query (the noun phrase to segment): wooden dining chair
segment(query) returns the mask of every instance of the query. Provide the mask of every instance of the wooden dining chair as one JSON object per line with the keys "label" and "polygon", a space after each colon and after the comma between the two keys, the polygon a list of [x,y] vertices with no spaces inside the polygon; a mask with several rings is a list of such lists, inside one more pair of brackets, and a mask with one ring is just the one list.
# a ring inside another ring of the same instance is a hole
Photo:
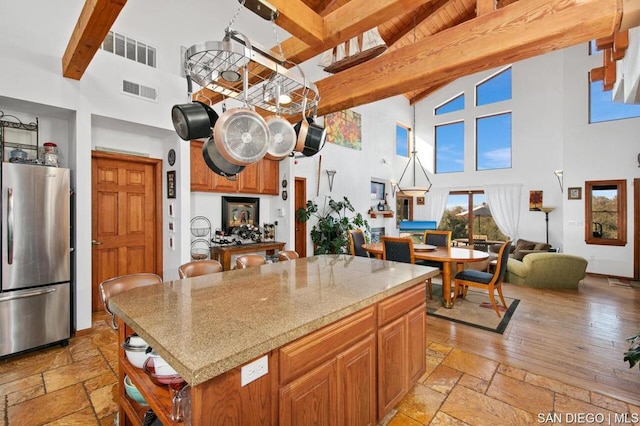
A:
{"label": "wooden dining chair", "polygon": [[360,229],[355,230],[348,230],[349,244],[350,254],[354,256],[365,257],[369,257],[369,253],[361,247],[365,242],[364,232]]}
{"label": "wooden dining chair", "polygon": [[[451,247],[451,239],[452,231],[438,230],[425,230],[423,237],[423,243],[431,245],[438,247]],[[429,266],[433,267],[438,268],[441,274],[442,274],[444,266],[442,262],[433,261],[427,260],[419,260],[415,263],[425,266]]]}
{"label": "wooden dining chair", "polygon": [[454,281],[455,286],[454,291],[453,303],[454,305],[459,293],[462,289],[462,298],[466,297],[468,287],[473,287],[487,290],[490,300],[495,311],[500,318],[501,316],[499,309],[496,302],[494,292],[497,291],[503,306],[506,308],[506,303],[503,296],[502,287],[502,283],[506,270],[511,245],[511,241],[506,241],[499,250],[495,271],[491,273],[469,269],[466,269],[456,274]]}
{"label": "wooden dining chair", "polygon": [[[398,237],[382,236],[381,239],[383,246],[383,259],[405,263],[416,264],[415,255],[412,238]],[[431,278],[427,278],[427,285],[430,299],[433,300],[432,289],[432,283]]]}
{"label": "wooden dining chair", "polygon": [[281,261],[286,261],[290,260],[297,259],[299,258],[299,254],[296,251],[292,250],[284,250],[282,251],[278,251],[278,260]]}
{"label": "wooden dining chair", "polygon": [[266,259],[262,255],[256,254],[247,254],[236,257],[236,269],[245,269],[251,267],[258,266],[266,264]]}
{"label": "wooden dining chair", "polygon": [[105,309],[111,317],[112,325],[113,329],[117,329],[117,325],[115,321],[115,315],[109,306],[109,300],[116,295],[132,289],[155,284],[159,284],[163,282],[161,276],[151,273],[135,273],[111,278],[101,282],[99,285],[100,294]]}
{"label": "wooden dining chair", "polygon": [[181,279],[199,276],[214,273],[221,272],[223,269],[221,263],[216,260],[210,259],[212,260],[202,260],[192,261],[179,266],[178,271]]}

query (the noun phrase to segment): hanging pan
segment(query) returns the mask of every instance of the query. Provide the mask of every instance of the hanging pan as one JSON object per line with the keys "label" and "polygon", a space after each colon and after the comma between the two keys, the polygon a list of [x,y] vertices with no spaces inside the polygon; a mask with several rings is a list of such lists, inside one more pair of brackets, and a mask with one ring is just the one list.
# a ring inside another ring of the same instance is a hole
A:
{"label": "hanging pan", "polygon": [[280,84],[274,81],[274,93],[277,115],[270,116],[265,119],[269,130],[270,137],[268,149],[265,157],[271,160],[279,161],[287,157],[294,149],[297,143],[297,136],[293,127],[290,123],[279,115],[280,109]]}
{"label": "hanging pan", "polygon": [[206,164],[213,172],[230,180],[237,180],[237,174],[241,172],[245,167],[234,164],[226,160],[219,152],[213,138],[209,138],[204,144],[202,150],[203,157]]}
{"label": "hanging pan", "polygon": [[212,128],[218,119],[218,114],[208,105],[198,101],[186,104],[174,105],[172,109],[172,119],[175,130],[179,137],[184,140],[189,140],[210,137],[212,134]]}
{"label": "hanging pan", "polygon": [[326,139],[326,128],[316,124],[314,118],[310,117],[304,117],[305,113],[304,100],[303,101],[303,120],[295,125],[294,127],[297,134],[297,142],[295,151],[300,152],[306,156],[312,156],[319,152],[324,146]]}

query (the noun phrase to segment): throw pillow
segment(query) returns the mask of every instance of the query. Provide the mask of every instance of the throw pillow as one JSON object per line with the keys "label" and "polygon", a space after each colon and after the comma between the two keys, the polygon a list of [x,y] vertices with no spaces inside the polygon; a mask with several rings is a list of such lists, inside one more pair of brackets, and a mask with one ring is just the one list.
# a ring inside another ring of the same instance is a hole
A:
{"label": "throw pillow", "polygon": [[535,242],[520,239],[517,243],[516,248],[513,254],[513,258],[520,261],[522,260],[526,253],[523,253],[522,250],[533,250],[536,244]]}
{"label": "throw pillow", "polygon": [[534,246],[533,250],[546,251],[550,248],[550,245],[545,243],[538,243]]}

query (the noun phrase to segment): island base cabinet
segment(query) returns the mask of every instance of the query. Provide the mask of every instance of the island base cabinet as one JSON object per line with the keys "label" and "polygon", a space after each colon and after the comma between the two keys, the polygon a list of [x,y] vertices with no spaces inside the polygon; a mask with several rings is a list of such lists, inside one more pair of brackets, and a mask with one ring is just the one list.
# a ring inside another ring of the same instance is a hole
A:
{"label": "island base cabinet", "polygon": [[280,426],[308,425],[344,426],[351,425],[376,425],[375,392],[375,335],[371,334],[332,360],[323,364],[281,388],[280,395]]}

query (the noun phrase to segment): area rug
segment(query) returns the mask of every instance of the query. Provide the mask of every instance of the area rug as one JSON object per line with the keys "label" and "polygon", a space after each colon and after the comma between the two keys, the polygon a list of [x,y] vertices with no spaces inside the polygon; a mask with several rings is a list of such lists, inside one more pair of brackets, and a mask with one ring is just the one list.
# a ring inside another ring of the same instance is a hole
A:
{"label": "area rug", "polygon": [[447,309],[442,306],[442,285],[435,283],[433,285],[433,301],[427,295],[427,313],[428,315],[444,319],[501,334],[504,332],[516,309],[520,301],[516,299],[505,297],[507,308],[502,307],[498,299],[499,307],[502,317],[500,318],[496,315],[489,298],[487,292],[475,291],[469,288],[466,299],[458,298],[453,308]]}

